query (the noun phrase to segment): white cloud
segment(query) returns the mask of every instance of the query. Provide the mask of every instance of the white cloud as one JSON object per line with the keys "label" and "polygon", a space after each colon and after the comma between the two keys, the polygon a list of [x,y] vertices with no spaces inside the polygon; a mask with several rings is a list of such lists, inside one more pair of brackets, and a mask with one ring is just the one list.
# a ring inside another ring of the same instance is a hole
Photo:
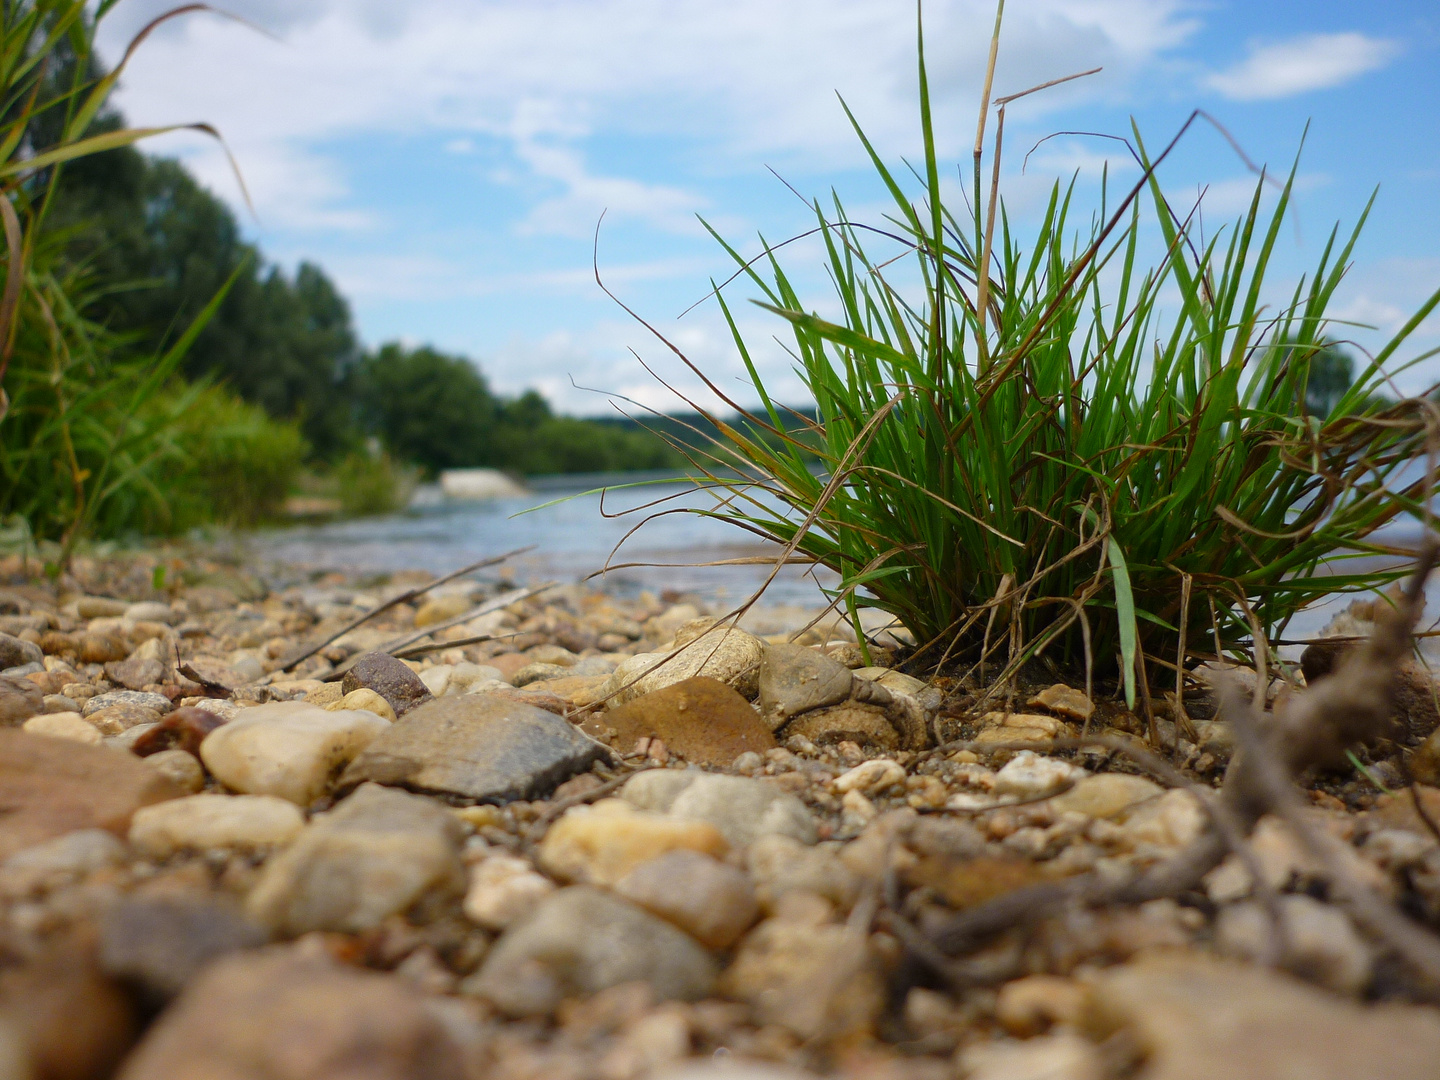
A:
{"label": "white cloud", "polygon": [[[205,15],[170,22],[145,45],[128,70],[117,101],[137,124],[206,119],[222,129],[253,184],[261,218],[329,228],[347,221],[331,217],[352,201],[334,144],[342,140],[434,134],[445,140],[494,138],[525,157],[536,178],[559,183],[563,193],[538,200],[531,227],[568,231],[602,199],[649,212],[651,222],[669,230],[696,208],[683,191],[646,184],[638,175],[595,175],[576,161],[548,157],[583,137],[609,134],[690,139],[705,170],[751,169],[761,155],[820,167],[858,163],[856,142],[833,96],[840,89],[887,154],[913,150],[914,29],[909,6],[862,0],[570,0],[417,0],[401,5],[370,0],[316,0],[299,6],[270,0],[237,0],[226,7],[274,31],[280,41]],[[1194,31],[1183,0],[1033,0],[1011,6],[996,89],[1017,90],[1081,66],[1106,65],[1105,75],[1026,100],[1028,115],[1091,95],[1119,95],[1132,77]],[[926,8],[928,53],[937,99],[937,127],[957,151],[972,128],[975,92],[984,62],[992,0],[937,0]],[[137,0],[116,10],[102,38],[105,54],[117,57],[129,33],[170,0]],[[205,179],[234,201],[236,192],[214,148],[191,140],[182,145]]]}
{"label": "white cloud", "polygon": [[1310,34],[1269,45],[1252,45],[1246,60],[1205,78],[1204,84],[1230,99],[1243,101],[1281,98],[1309,91],[1339,86],[1365,73],[1385,66],[1400,50],[1396,43],[1354,32],[1325,34]]}

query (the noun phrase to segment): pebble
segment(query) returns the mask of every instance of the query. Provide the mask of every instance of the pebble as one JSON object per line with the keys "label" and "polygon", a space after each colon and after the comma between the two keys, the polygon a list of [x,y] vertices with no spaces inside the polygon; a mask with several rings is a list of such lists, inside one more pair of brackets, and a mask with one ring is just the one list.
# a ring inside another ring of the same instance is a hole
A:
{"label": "pebble", "polygon": [[809,847],[789,837],[769,834],[750,845],[745,854],[746,866],[755,885],[756,896],[763,910],[775,911],[787,893],[802,892],[822,897],[841,910],[848,910],[858,896],[862,883],[860,876],[829,849]]}
{"label": "pebble", "polygon": [[609,678],[605,695],[612,707],[695,676],[706,676],[730,685],[749,700],[758,693],[759,670],[765,646],[758,638],[738,629],[716,627],[681,647],[675,656],[669,655],[676,650],[640,654],[622,661]]}
{"label": "pebble", "polygon": [[153,711],[157,716],[170,712],[174,706],[170,699],[161,694],[131,690],[119,690],[99,694],[90,698],[82,706],[82,714],[88,718],[98,711],[122,706],[126,706]]}
{"label": "pebble", "polygon": [[142,691],[145,686],[160,683],[164,680],[167,673],[166,665],[158,659],[132,658],[126,660],[111,662],[105,665],[106,676],[111,682],[119,684],[133,691]]}
{"label": "pebble", "polygon": [[100,966],[107,974],[141,990],[150,1000],[163,1001],[176,996],[204,967],[222,955],[267,944],[270,935],[245,917],[233,904],[213,898],[127,897],[107,908],[100,918]]}
{"label": "pebble", "polygon": [[716,827],[732,848],[743,848],[762,836],[775,834],[787,836],[806,844],[814,844],[817,838],[816,824],[811,814],[799,799],[762,780],[713,774],[689,770],[651,770],[632,777],[620,790],[620,797],[636,807],[668,813],[674,816],[707,822]]}
{"label": "pebble", "polygon": [[374,784],[365,784],[327,813],[318,815],[285,851],[269,860],[246,902],[250,915],[276,932],[293,936],[316,930],[355,932],[378,926],[386,917],[402,912],[426,894],[464,893],[464,875],[458,852],[463,830],[457,818],[431,800]]}
{"label": "pebble", "polygon": [[552,880],[535,871],[527,860],[514,856],[495,854],[486,857],[471,868],[468,890],[462,906],[466,916],[487,930],[500,931],[531,912],[540,901],[557,889]]}
{"label": "pebble", "polygon": [[814,649],[797,645],[768,645],[761,661],[758,690],[761,712],[773,729],[780,729],[795,715],[838,704],[850,698],[853,681],[852,671],[838,661]]}
{"label": "pebble", "polygon": [[0,632],[0,670],[31,664],[43,664],[44,654],[40,646],[32,642],[14,637],[6,633]]}
{"label": "pebble", "polygon": [[[1342,909],[1322,903],[1305,894],[1280,896],[1284,933],[1278,936],[1268,911],[1256,901],[1224,906],[1216,920],[1216,945],[1221,954],[1262,964],[1279,961],[1291,971],[1339,993],[1353,996],[1361,993],[1372,979],[1373,954]],[[1284,956],[1270,956],[1271,949],[1283,940]]]}
{"label": "pebble", "polygon": [[[203,851],[213,849],[259,850],[290,843],[304,827],[304,819],[298,808],[288,801],[270,795],[245,795],[195,794],[140,809],[135,812],[129,831],[129,841],[138,850],[151,857],[164,859],[180,851]],[[161,776],[146,763],[142,767]]]}
{"label": "pebble", "polygon": [[23,677],[0,675],[0,727],[12,727],[21,725],[29,718],[45,711],[43,690],[33,682]]}
{"label": "pebble", "polygon": [[82,705],[82,715],[105,736],[118,736],[138,727],[150,727],[158,722],[162,715],[159,710],[136,704],[122,703],[86,712],[86,707]]}
{"label": "pebble", "polygon": [[480,970],[462,985],[462,991],[485,998],[509,1016],[547,1016],[567,997],[594,994],[610,987],[639,980],[647,984],[655,1001],[693,1001],[709,996],[716,982],[717,964],[697,942],[669,923],[615,895],[582,884],[562,889],[541,901],[531,916],[508,929],[494,945]]}
{"label": "pebble", "polygon": [[523,687],[533,683],[571,676],[573,672],[570,666],[551,663],[532,662],[517,670],[510,679],[511,684],[517,687]]}
{"label": "pebble", "polygon": [[205,779],[204,769],[196,756],[187,750],[177,748],[157,752],[145,757],[146,763],[171,780],[181,790],[188,794],[194,794],[203,790]]}
{"label": "pebble", "polygon": [[415,611],[414,626],[418,629],[439,623],[459,616],[470,610],[473,605],[468,597],[459,595],[449,595],[429,598]]}
{"label": "pebble", "polygon": [[234,666],[218,658],[200,655],[191,658],[179,665],[180,672],[189,678],[208,687],[213,687],[228,693],[248,684],[251,680]]}
{"label": "pebble", "polygon": [[336,702],[325,706],[327,711],[355,710],[368,711],[392,723],[397,719],[396,713],[388,701],[375,691],[368,688],[361,688],[347,693]]}
{"label": "pebble", "polygon": [[834,780],[833,785],[836,791],[843,794],[855,790],[865,794],[875,794],[895,785],[903,785],[907,777],[905,769],[893,760],[881,758],[868,761],[854,767]]}
{"label": "pebble", "polygon": [[103,829],[91,828],[77,830],[16,852],[0,865],[0,892],[11,897],[18,897],[67,884],[92,872],[120,865],[125,861],[127,853],[124,844],[110,832]]}
{"label": "pebble", "polygon": [[996,999],[995,1018],[1008,1033],[1020,1038],[1030,1038],[1056,1025],[1076,1028],[1083,1020],[1089,997],[1086,987],[1074,979],[1053,975],[1039,974],[1012,980],[1003,985]]}
{"label": "pebble", "polygon": [[85,632],[79,636],[78,647],[78,657],[84,663],[104,663],[126,659],[130,649],[124,638],[116,634]]}
{"label": "pebble", "polygon": [[1100,1051],[1093,1043],[1073,1032],[1059,1032],[1019,1042],[981,1042],[966,1047],[958,1057],[967,1080],[1105,1080],[1111,1073]]}
{"label": "pebble", "polygon": [[727,949],[753,924],[759,913],[753,883],[744,872],[695,850],[677,849],[639,864],[614,884],[614,892],[674,924],[711,949]]}
{"label": "pebble", "polygon": [[362,688],[373,690],[388,702],[398,718],[417,706],[431,699],[432,695],[416,673],[401,661],[384,653],[370,652],[361,656],[346,672],[340,683],[345,695]]}
{"label": "pebble", "polygon": [[606,799],[592,805],[572,808],[551,825],[538,851],[538,865],[548,873],[562,880],[608,886],[613,885],[637,866],[664,853],[683,849],[723,857],[730,848],[720,831],[704,821],[635,809],[620,799]]}
{"label": "pebble", "polygon": [[273,948],[224,956],[206,968],[147,1031],[116,1080],[174,1080],[184,1077],[242,1080],[299,1080],[303,1077],[349,1077],[382,1080],[462,1080],[467,1075],[457,1037],[464,1038],[464,1020],[458,1024],[403,978],[366,971],[299,948]]}
{"label": "pebble", "polygon": [[762,753],[777,746],[772,732],[743,697],[730,686],[709,677],[695,677],[633,699],[619,707],[585,718],[580,727],[599,739],[613,729],[612,746],[627,753],[640,738],[660,738],[670,750],[693,764],[727,765],[743,752]]}
{"label": "pebble", "polygon": [[0,829],[0,860],[33,845],[79,829],[102,828],[123,836],[138,808],[180,796],[180,791],[168,780],[136,758],[105,748],[31,734],[15,729],[0,729],[0,802],[6,809]]}
{"label": "pebble", "polygon": [[1089,720],[1094,711],[1094,704],[1082,691],[1063,684],[1053,684],[1029,699],[1027,704],[1044,708],[1081,722]]}
{"label": "pebble", "polygon": [[208,735],[227,721],[214,711],[187,706],[177,708],[137,738],[132,745],[132,751],[138,756],[144,757],[171,750],[179,750],[198,755],[201,744]]}
{"label": "pebble", "polygon": [[1151,844],[1168,848],[1183,847],[1195,840],[1208,825],[1208,815],[1195,796],[1188,791],[1173,789],[1166,792],[1158,798],[1138,804],[1128,812],[1121,827],[1126,838],[1132,844]]}
{"label": "pebble", "polygon": [[1047,803],[1056,813],[1077,812],[1093,818],[1109,819],[1117,817],[1133,806],[1158,797],[1165,790],[1147,778],[1119,773],[1101,773],[1082,777],[1071,789],[1056,796]]}
{"label": "pebble", "polygon": [[1307,1080],[1404,1080],[1433,1074],[1440,1052],[1440,1018],[1433,1008],[1400,1004],[1368,1007],[1309,986],[1293,978],[1258,967],[1216,960],[1193,953],[1148,956],[1141,961],[1096,972],[1092,983],[1095,1014],[1108,1017],[1112,1027],[1124,1027],[1146,1057],[1146,1080],[1180,1080],[1192,1077],[1224,1077],[1228,1080],[1272,1080],[1276,1076],[1303,1077]]}
{"label": "pebble", "polygon": [[328,711],[302,702],[278,702],[242,710],[235,719],[216,728],[201,742],[200,756],[211,773],[230,789],[246,793],[276,795],[305,808],[326,793],[333,779],[347,763],[391,726],[382,718],[363,710]]}
{"label": "pebble", "polygon": [[347,768],[340,781],[342,791],[366,780],[479,801],[502,802],[546,796],[555,786],[608,755],[606,748],[551,712],[485,695],[466,694],[432,700],[408,713],[366,747]]}
{"label": "pebble", "polygon": [[123,616],[129,607],[127,602],[107,597],[91,596],[81,596],[74,601],[75,611],[79,618],[88,620],[97,618]]}
{"label": "pebble", "polygon": [[126,606],[122,614],[130,622],[155,622],[174,625],[184,620],[182,613],[175,611],[170,605],[152,601],[132,603]]}
{"label": "pebble", "polygon": [[998,796],[1026,798],[1040,796],[1081,780],[1086,776],[1086,771],[1056,758],[1040,756],[1031,751],[1021,750],[995,774],[992,792]]}
{"label": "pebble", "polygon": [[99,729],[81,716],[79,712],[60,712],[37,715],[24,722],[21,729],[30,733],[69,740],[94,746],[102,743],[103,737]]}
{"label": "pebble", "polygon": [[892,722],[884,706],[847,701],[838,705],[805,712],[789,721],[779,733],[783,738],[803,737],[819,745],[830,746],[849,741],[876,753],[892,752],[903,748],[901,734]]}

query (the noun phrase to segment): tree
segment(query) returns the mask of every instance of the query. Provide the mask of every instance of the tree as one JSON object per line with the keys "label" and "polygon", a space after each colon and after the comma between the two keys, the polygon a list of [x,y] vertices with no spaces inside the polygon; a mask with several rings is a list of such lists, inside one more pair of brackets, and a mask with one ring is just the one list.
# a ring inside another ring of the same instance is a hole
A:
{"label": "tree", "polygon": [[[498,405],[480,371],[466,358],[445,355],[427,346],[410,350],[397,343],[389,343],[361,362],[354,383],[360,421],[366,430],[378,435],[392,455],[421,466],[431,476],[443,469],[484,465],[493,462]],[[541,408],[548,414],[548,406],[535,394]]]}

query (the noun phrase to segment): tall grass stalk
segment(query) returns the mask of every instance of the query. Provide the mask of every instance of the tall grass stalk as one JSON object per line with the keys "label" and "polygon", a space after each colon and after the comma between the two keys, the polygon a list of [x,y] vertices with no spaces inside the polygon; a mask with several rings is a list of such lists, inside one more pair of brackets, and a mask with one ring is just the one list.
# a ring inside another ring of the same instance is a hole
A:
{"label": "tall grass stalk", "polygon": [[[1328,313],[1366,216],[1348,233],[1330,232],[1312,269],[1278,305],[1273,258],[1292,199],[1294,176],[1259,178],[1245,216],[1208,238],[1168,204],[1138,130],[1133,134],[1143,177],[1113,205],[1105,184],[1092,214],[1079,210],[1076,182],[1054,186],[1037,227],[1024,239],[1014,230],[997,191],[1006,98],[997,98],[990,199],[981,190],[985,110],[977,139],[974,200],[963,214],[944,201],[921,34],[918,41],[918,86],[924,161],[906,173],[888,167],[847,107],[845,111],[894,204],[882,228],[853,223],[838,196],[812,205],[840,315],[829,319],[805,307],[774,246],[749,261],[715,232],[765,309],[788,325],[795,368],[817,405],[817,421],[797,438],[793,418],[775,402],[721,286],[714,291],[762,407],[727,425],[705,454],[692,454],[700,482],[717,487],[723,501],[710,513],[837,571],[836,600],[855,618],[863,605],[888,611],[916,637],[920,664],[1019,664],[1042,653],[1077,666],[1119,667],[1131,705],[1154,664],[1176,666],[1213,648],[1241,651],[1253,632],[1274,638],[1300,608],[1329,593],[1382,586],[1393,573],[1348,562],[1387,551],[1374,532],[1402,514],[1428,514],[1429,481],[1402,482],[1401,470],[1436,441],[1436,409],[1422,400],[1385,401],[1387,366],[1422,319],[1440,302],[1439,292],[1372,358],[1328,418],[1304,410],[1308,364],[1333,329]],[[1141,253],[1158,236],[1153,266]]]}

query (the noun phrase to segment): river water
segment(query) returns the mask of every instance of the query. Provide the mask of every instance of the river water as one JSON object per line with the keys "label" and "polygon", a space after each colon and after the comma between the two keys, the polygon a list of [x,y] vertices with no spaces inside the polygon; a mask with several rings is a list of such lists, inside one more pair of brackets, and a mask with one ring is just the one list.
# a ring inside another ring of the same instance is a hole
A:
{"label": "river water", "polygon": [[[685,511],[713,509],[716,496],[673,481],[627,477],[619,485],[597,490],[597,477],[556,477],[543,480],[544,489],[522,497],[470,503],[423,497],[406,513],[326,524],[296,526],[254,534],[251,542],[256,555],[301,568],[369,573],[422,569],[441,574],[491,555],[533,545],[534,550],[508,563],[517,583],[583,580],[617,594],[634,596],[643,590],[694,594],[719,612],[740,604],[764,583],[772,568],[758,561],[773,558],[780,549],[726,522]],[[782,567],[758,605],[776,612],[819,609],[828,602],[821,588],[837,582],[833,572],[793,565]],[[1285,631],[1287,639],[1311,638],[1354,597],[1341,597],[1300,612]],[[1432,576],[1426,627],[1440,614],[1440,582]],[[1398,544],[1415,537],[1396,534],[1389,541]],[[1294,657],[1300,650],[1292,646],[1281,651]],[[758,560],[736,566],[732,560]]]}

